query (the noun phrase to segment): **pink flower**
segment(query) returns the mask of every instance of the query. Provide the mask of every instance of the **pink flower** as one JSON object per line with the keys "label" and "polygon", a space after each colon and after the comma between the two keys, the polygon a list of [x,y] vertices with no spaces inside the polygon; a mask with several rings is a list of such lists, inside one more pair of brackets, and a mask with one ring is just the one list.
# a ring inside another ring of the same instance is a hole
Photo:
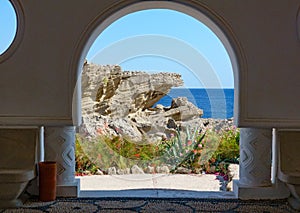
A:
{"label": "pink flower", "polygon": [[192,141],[190,140],[188,140],[187,143],[188,145],[192,145]]}

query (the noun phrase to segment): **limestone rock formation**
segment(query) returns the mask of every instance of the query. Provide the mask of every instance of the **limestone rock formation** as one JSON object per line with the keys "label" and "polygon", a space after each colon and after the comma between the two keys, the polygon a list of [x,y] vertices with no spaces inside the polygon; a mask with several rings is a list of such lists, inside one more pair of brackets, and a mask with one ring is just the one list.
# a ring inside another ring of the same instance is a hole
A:
{"label": "limestone rock formation", "polygon": [[173,99],[170,107],[159,105],[152,107],[153,105],[170,91],[172,87],[176,87],[184,85],[180,75],[175,73],[160,73],[150,74],[143,72],[122,71],[120,66],[102,66],[85,62],[82,75],[82,110],[83,122],[79,131],[89,137],[93,137],[100,134],[128,136],[134,140],[139,141],[146,137],[152,138],[161,138],[175,130],[178,125],[184,125],[192,120],[198,122],[199,117],[204,113],[184,97]]}

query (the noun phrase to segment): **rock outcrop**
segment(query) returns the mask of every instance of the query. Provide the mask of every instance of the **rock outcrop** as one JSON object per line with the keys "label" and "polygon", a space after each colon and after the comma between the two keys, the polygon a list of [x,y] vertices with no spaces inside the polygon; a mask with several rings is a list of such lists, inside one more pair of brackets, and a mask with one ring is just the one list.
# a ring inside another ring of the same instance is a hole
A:
{"label": "rock outcrop", "polygon": [[198,122],[202,123],[198,118],[204,113],[184,97],[173,99],[171,106],[167,107],[160,105],[153,107],[153,105],[170,91],[172,87],[176,87],[184,85],[180,75],[175,73],[160,73],[150,74],[143,72],[122,71],[120,66],[103,66],[87,63],[85,63],[82,75],[82,109],[83,123],[79,131],[89,137],[93,137],[102,134],[128,136],[134,140],[139,141],[146,137],[153,139],[157,139],[161,138],[175,130],[178,125],[184,126],[190,122]]}

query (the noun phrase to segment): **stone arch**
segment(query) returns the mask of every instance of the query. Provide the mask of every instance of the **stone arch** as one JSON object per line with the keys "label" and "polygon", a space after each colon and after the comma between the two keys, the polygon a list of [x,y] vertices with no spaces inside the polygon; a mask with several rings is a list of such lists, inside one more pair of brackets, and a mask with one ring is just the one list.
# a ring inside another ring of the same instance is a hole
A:
{"label": "stone arch", "polygon": [[[162,1],[144,1],[132,0],[130,1],[123,1],[117,4],[113,4],[110,8],[101,13],[89,24],[79,40],[76,49],[72,58],[71,70],[72,76],[76,76],[74,80],[79,80],[86,55],[92,44],[100,34],[103,31],[111,24],[118,19],[133,12],[149,9],[171,9],[191,16],[204,24],[214,32],[223,44],[229,56],[232,66],[234,78],[235,97],[234,104],[234,116],[236,124],[238,124],[238,119],[241,118],[240,111],[243,96],[239,96],[245,91],[245,84],[243,83],[245,78],[246,62],[242,48],[233,31],[230,26],[221,16],[201,2],[197,2],[192,0]],[[80,123],[81,115],[81,106],[80,102],[81,98],[81,92],[80,81],[77,81],[75,91],[73,97],[73,123]]]}

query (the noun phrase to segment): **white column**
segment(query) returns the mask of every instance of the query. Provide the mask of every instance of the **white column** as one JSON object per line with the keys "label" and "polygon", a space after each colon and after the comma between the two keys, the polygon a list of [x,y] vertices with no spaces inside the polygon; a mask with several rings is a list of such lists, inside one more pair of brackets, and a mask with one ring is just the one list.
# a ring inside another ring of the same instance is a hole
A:
{"label": "white column", "polygon": [[271,129],[263,129],[245,128],[241,128],[240,133],[240,176],[239,183],[242,185],[252,187],[262,187],[271,185],[271,163],[272,137],[272,133]]}
{"label": "white column", "polygon": [[242,199],[253,199],[276,198],[283,198],[287,197],[285,188],[282,191],[281,186],[272,184],[271,179],[272,153],[272,129],[246,128],[240,128],[240,157],[239,164],[240,170],[239,179],[234,185],[234,190],[237,196]]}
{"label": "white column", "polygon": [[78,180],[75,180],[75,127],[71,126],[66,127],[45,127],[45,136],[44,140],[45,142],[44,147],[45,145],[45,161],[57,161],[57,196],[77,197],[79,192],[79,184]]}
{"label": "white column", "polygon": [[44,161],[44,128],[42,125],[39,129],[39,142],[38,151],[39,149],[38,158],[38,162]]}

